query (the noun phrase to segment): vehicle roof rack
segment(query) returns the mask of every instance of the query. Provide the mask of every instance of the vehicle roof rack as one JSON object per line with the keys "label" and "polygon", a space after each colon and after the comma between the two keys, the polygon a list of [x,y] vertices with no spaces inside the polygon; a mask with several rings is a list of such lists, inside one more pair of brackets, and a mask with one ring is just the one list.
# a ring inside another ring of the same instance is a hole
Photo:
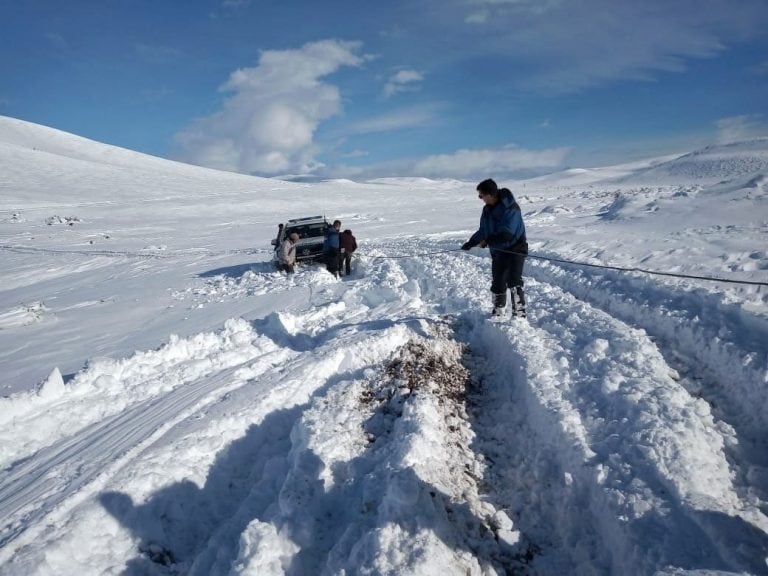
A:
{"label": "vehicle roof rack", "polygon": [[292,219],[290,219],[286,222],[295,223],[311,220],[323,220],[324,218],[323,216],[319,215],[317,216],[307,217]]}

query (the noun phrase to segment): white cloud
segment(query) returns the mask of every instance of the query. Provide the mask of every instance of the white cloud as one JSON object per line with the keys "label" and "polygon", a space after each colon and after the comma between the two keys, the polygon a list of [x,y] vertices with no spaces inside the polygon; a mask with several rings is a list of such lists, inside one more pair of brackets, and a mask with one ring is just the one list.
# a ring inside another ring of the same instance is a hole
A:
{"label": "white cloud", "polygon": [[197,121],[175,137],[182,150],[181,160],[209,167],[247,173],[271,174],[313,171],[319,164],[313,157],[317,151],[313,141],[314,133],[321,121],[341,112],[341,99],[339,88],[320,80],[344,66],[360,66],[365,59],[357,54],[360,43],[334,40],[326,40],[306,44],[299,50],[267,51],[262,53],[257,67],[240,69],[232,73],[228,81],[221,87],[221,91],[229,94],[220,111]]}
{"label": "white cloud", "polygon": [[485,174],[507,174],[529,170],[538,170],[561,166],[570,149],[559,148],[536,151],[523,149],[513,146],[509,146],[498,149],[462,149],[450,154],[444,154],[429,156],[416,162],[413,168],[413,174],[423,176],[458,177],[480,177]]}
{"label": "white cloud", "polygon": [[399,92],[414,89],[413,84],[423,81],[423,74],[414,70],[401,70],[389,78],[384,88],[384,93],[387,98]]}
{"label": "white cloud", "polygon": [[347,159],[366,157],[370,154],[367,150],[356,149],[349,152],[342,154],[342,158],[349,158]]}
{"label": "white cloud", "polygon": [[768,122],[766,122],[762,115],[757,114],[753,115],[743,115],[719,119],[715,124],[718,130],[717,139],[718,143],[728,143],[768,136]]}
{"label": "white cloud", "polygon": [[396,111],[391,113],[378,116],[354,123],[352,123],[345,127],[344,131],[346,135],[364,134],[386,132],[418,127],[425,126],[431,123],[435,120],[435,112],[434,107],[428,106],[419,106]]}
{"label": "white cloud", "polygon": [[481,10],[468,14],[465,19],[465,22],[469,24],[484,24],[489,19],[490,15],[490,11],[486,10]]}
{"label": "white cloud", "polygon": [[452,153],[436,155],[413,159],[403,159],[362,166],[338,165],[322,167],[317,174],[330,178],[351,178],[362,179],[382,177],[407,176],[477,180],[491,176],[502,178],[523,175],[529,176],[534,173],[546,172],[563,166],[564,159],[571,151],[567,148],[546,149],[537,151],[524,149],[514,146],[493,149],[462,149]]}
{"label": "white cloud", "polygon": [[441,28],[444,36],[454,36],[458,42],[449,57],[464,59],[495,53],[511,62],[507,70],[515,70],[517,85],[529,90],[548,93],[568,93],[618,80],[651,80],[664,72],[679,72],[685,70],[690,59],[711,58],[725,51],[730,44],[748,41],[763,34],[768,15],[768,4],[763,0],[742,0],[735,10],[732,0],[674,0],[483,0],[444,0],[445,17],[437,16],[432,25]]}
{"label": "white cloud", "polygon": [[438,154],[421,158],[406,158],[358,166],[344,165],[324,166],[318,170],[317,174],[327,178],[354,178],[361,179],[394,176],[416,176],[432,178],[446,178],[473,179],[486,178],[492,175],[501,178],[523,174],[529,176],[533,173],[546,172],[563,166],[563,161],[570,152],[570,148],[554,148],[542,150],[526,150],[513,145],[500,148],[464,149],[448,154]]}
{"label": "white cloud", "polygon": [[480,19],[474,21],[481,23],[487,21],[489,17],[504,13],[504,11],[513,10],[519,12],[525,12],[535,14],[544,14],[560,6],[564,0],[467,0],[465,3],[477,12],[471,12],[467,19],[469,23],[475,14]]}

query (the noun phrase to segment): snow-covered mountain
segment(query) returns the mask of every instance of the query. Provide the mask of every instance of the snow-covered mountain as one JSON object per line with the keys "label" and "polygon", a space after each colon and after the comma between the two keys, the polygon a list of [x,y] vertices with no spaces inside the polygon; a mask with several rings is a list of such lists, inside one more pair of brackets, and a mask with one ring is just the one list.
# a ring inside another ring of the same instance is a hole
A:
{"label": "snow-covered mountain", "polygon": [[73,161],[71,167],[77,166],[77,161],[99,165],[146,170],[151,168],[161,172],[170,172],[177,176],[181,174],[205,174],[211,170],[187,164],[179,163],[102,143],[55,129],[0,115],[0,144],[4,147],[3,156],[14,151],[20,154],[25,153],[34,160],[34,164],[44,167],[58,157]]}
{"label": "snow-covered mountain", "polygon": [[720,145],[713,145],[656,165],[651,166],[623,177],[621,181],[625,183],[642,183],[709,184],[739,182],[747,182],[761,175],[768,173],[768,137],[754,140]]}
{"label": "snow-covered mountain", "polygon": [[3,161],[3,199],[5,208],[48,205],[65,205],[112,201],[130,202],[153,201],[161,198],[210,194],[209,184],[212,178],[218,181],[223,189],[230,191],[252,190],[263,179],[231,173],[221,172],[167,160],[97,142],[50,128],[7,117],[0,116],[0,157]]}
{"label": "snow-covered mountain", "polygon": [[[513,190],[524,212],[531,251],[525,273],[529,319],[489,322],[490,258],[485,250],[458,250],[477,225],[481,206],[471,181],[404,179],[292,183],[206,170],[122,150],[17,120],[0,117],[0,253],[0,368],[0,574],[559,574],[766,574],[768,553],[768,275],[765,140],[710,148],[684,156],[503,183]],[[352,276],[337,281],[319,265],[305,266],[289,277],[269,265],[277,222],[317,213],[340,219],[359,241]],[[616,270],[630,268],[749,282],[740,284]]]}
{"label": "snow-covered mountain", "polygon": [[614,183],[624,186],[663,185],[689,186],[694,184],[705,185],[748,182],[768,173],[768,137],[746,141],[709,146],[683,155],[671,155],[607,167],[587,168],[574,168],[530,179],[529,184],[553,186],[586,186],[590,184],[608,185]]}

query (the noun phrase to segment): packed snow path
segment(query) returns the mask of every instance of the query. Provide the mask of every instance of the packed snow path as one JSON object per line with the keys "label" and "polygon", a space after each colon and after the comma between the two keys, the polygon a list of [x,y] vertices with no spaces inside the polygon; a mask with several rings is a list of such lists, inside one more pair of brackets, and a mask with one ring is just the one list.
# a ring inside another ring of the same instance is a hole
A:
{"label": "packed snow path", "polygon": [[96,359],[66,384],[55,372],[39,391],[1,399],[4,436],[0,485],[0,574],[26,574],[681,574],[698,570],[768,574],[768,492],[766,371],[768,330],[760,321],[708,294],[636,277],[580,272],[532,262],[527,267],[530,321],[487,321],[489,261],[484,252],[455,252],[395,260],[374,256],[439,251],[440,243],[390,241],[371,246],[352,278],[339,282],[320,269],[305,269],[292,278],[256,266],[251,271],[194,278],[178,298],[240,297],[284,290],[288,308],[253,322],[233,318],[218,332],[171,339],[164,347],[122,359]]}

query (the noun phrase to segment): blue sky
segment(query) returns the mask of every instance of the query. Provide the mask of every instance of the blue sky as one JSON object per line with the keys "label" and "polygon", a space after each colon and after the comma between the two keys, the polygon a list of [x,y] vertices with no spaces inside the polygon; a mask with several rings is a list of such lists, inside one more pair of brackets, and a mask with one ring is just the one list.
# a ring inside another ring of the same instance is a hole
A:
{"label": "blue sky", "polygon": [[138,151],[222,169],[262,175],[313,174],[322,177],[426,176],[474,179],[531,175],[573,166],[598,166],[692,150],[709,144],[768,135],[768,3],[764,0],[367,0],[191,0],[183,2],[156,0],[17,0],[0,3],[0,113]]}

